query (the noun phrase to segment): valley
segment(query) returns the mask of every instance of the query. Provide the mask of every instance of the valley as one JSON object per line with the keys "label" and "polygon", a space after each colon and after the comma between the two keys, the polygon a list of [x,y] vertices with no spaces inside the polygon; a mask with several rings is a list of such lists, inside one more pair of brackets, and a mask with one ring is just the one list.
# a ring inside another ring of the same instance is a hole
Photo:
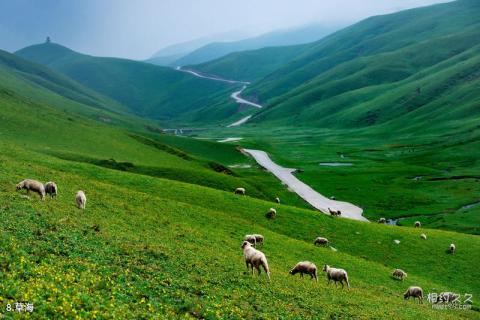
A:
{"label": "valley", "polygon": [[[63,4],[75,13],[89,12],[89,24],[102,17],[96,32],[81,30],[93,40],[89,47],[72,27],[76,20],[70,13],[51,15],[47,2],[41,16],[36,5],[23,7],[39,19],[45,14],[53,24],[61,17],[69,17],[72,26],[61,21],[71,46],[53,42],[49,35],[45,42],[11,50],[0,50],[0,285],[0,318],[65,319],[478,319],[480,314],[478,268],[480,257],[480,2],[473,0],[459,0],[402,10],[392,4],[342,28],[343,19],[327,27],[315,24],[263,33],[247,39],[205,43],[207,37],[183,39],[177,29],[196,33],[227,18],[229,27],[238,23],[230,9],[212,20],[211,14],[222,10],[222,5],[208,7],[208,12],[191,4],[175,15],[179,2],[165,10],[162,3],[140,1],[128,13],[150,38],[157,33],[178,38],[176,44],[164,39],[164,48],[146,59],[94,55],[108,47],[106,22],[114,24],[115,9],[126,3],[113,2],[105,16],[95,2],[85,11],[82,2]],[[275,2],[275,7],[288,8],[288,16],[339,5],[330,1],[299,4]],[[300,261],[316,265],[318,281],[291,272]],[[135,37],[125,40],[135,28],[114,30],[133,51],[142,49]],[[43,197],[41,189],[50,180],[59,186],[55,197]],[[38,181],[38,190],[23,190],[18,184],[26,178]],[[459,295],[459,303],[434,299],[444,291]],[[405,294],[410,288],[419,286],[424,292],[419,302]],[[137,10],[143,8],[156,19],[149,26]],[[260,273],[249,267],[248,260],[269,266]],[[338,275],[348,274],[349,287],[337,285]],[[87,204],[82,208],[76,196],[81,189]],[[241,3],[253,20],[258,12]],[[397,268],[405,272],[403,280],[395,277]],[[246,250],[248,240],[260,252]],[[0,23],[0,45],[2,38],[5,16]],[[186,26],[199,16],[207,20]],[[31,312],[18,307],[32,304]],[[260,3],[250,4],[261,13]],[[171,25],[161,28],[165,18]]]}

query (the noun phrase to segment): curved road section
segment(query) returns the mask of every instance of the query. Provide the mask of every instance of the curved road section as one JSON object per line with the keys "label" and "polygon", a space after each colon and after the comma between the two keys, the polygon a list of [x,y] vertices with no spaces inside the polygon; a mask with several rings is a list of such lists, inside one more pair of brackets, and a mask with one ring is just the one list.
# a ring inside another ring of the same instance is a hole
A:
{"label": "curved road section", "polygon": [[285,168],[278,165],[271,160],[266,152],[258,150],[242,149],[247,153],[253,157],[259,165],[268,170],[292,190],[311,205],[325,214],[329,214],[328,208],[341,211],[343,217],[361,221],[369,221],[364,217],[362,215],[363,209],[347,202],[337,201],[329,199],[317,192],[309,186],[299,180],[292,174],[296,169]]}
{"label": "curved road section", "polygon": [[[244,85],[241,90],[232,93],[230,97],[240,104],[244,104],[261,109],[263,106],[247,100],[243,99],[240,95],[246,88],[251,82],[233,80],[225,79],[220,77],[202,74],[193,70],[189,69],[185,69],[180,66],[176,66],[175,70],[183,72],[188,73],[195,76],[200,78],[236,84],[236,83]],[[247,122],[253,115],[249,115],[227,126],[228,127],[234,127],[239,126]]]}
{"label": "curved road section", "polygon": [[240,97],[240,94],[246,89],[246,85],[244,85],[242,89],[231,94],[231,98],[233,98],[236,102],[240,104],[244,104],[248,105],[261,109],[263,108],[263,106],[249,101],[244,99]]}

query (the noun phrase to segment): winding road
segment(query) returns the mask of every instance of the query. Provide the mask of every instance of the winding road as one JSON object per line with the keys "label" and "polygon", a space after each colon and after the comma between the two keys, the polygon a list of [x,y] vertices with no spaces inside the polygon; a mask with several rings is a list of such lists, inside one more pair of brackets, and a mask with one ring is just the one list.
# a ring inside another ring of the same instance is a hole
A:
{"label": "winding road", "polygon": [[235,84],[233,83],[244,84],[245,86],[250,84],[250,82],[233,80],[225,79],[223,78],[210,75],[205,75],[190,69],[185,69],[180,66],[176,66],[175,70],[191,74],[197,77],[207,79],[224,82],[230,83]]}
{"label": "winding road", "polygon": [[[341,210],[341,217],[368,222],[366,218],[362,216],[363,209],[348,202],[338,201],[329,199],[316,191],[295,177],[292,173],[296,171],[295,169],[287,168],[282,167],[272,161],[266,152],[260,150],[242,149],[244,153],[246,153],[254,158],[258,164],[270,172],[286,185],[288,188],[296,193],[303,199],[315,208],[324,213],[329,214],[329,208],[336,211]],[[224,79],[218,77],[203,75],[192,70],[184,69],[177,67],[176,70],[189,73],[197,77],[213,80],[231,83],[239,83],[244,84],[242,89],[231,94],[231,96],[237,103],[249,105],[258,108],[264,108],[261,105],[251,102],[240,97],[241,92],[250,84],[246,82]],[[253,115],[249,115],[227,126],[232,127],[238,126],[248,121]],[[218,142],[236,142],[243,138],[228,138]]]}
{"label": "winding road", "polygon": [[246,89],[246,85],[244,85],[242,89],[231,94],[231,98],[233,98],[236,102],[240,104],[244,104],[248,105],[261,109],[263,108],[263,106],[249,101],[244,99],[240,97],[240,94]]}
{"label": "winding road", "polygon": [[363,209],[347,202],[337,201],[329,199],[319,193],[295,177],[292,173],[296,171],[295,169],[281,167],[272,161],[266,152],[258,150],[244,149],[242,150],[253,157],[259,165],[266,169],[274,175],[287,186],[315,208],[326,214],[330,214],[328,208],[341,211],[343,217],[361,221],[368,221],[363,215],[362,217]]}
{"label": "winding road", "polygon": [[[183,72],[188,73],[197,77],[211,80],[225,82],[233,84],[244,84],[241,90],[233,92],[230,97],[240,104],[250,105],[250,106],[261,109],[263,106],[247,100],[243,99],[240,95],[246,88],[250,83],[250,82],[234,80],[226,79],[219,77],[211,75],[206,75],[190,69],[185,69],[180,66],[176,66],[175,70]],[[249,115],[227,126],[228,127],[234,127],[239,126],[247,122],[253,115]]]}

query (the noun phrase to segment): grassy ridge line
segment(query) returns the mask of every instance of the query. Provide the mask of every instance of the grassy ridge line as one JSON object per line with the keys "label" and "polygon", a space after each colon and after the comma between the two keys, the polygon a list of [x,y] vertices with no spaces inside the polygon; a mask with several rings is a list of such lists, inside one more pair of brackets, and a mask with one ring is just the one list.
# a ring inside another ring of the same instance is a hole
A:
{"label": "grassy ridge line", "polygon": [[186,113],[203,108],[210,103],[211,94],[213,98],[220,92],[232,89],[230,84],[213,81],[204,81],[190,75],[176,71],[170,68],[162,67],[146,63],[125,59],[97,57],[81,54],[60,45],[51,43],[46,43],[27,47],[16,52],[16,55],[44,65],[73,79],[86,86],[119,102],[128,107],[131,113],[148,118],[160,119],[166,122],[174,120]]}
{"label": "grassy ridge line", "polygon": [[[101,109],[108,110],[112,112],[125,113],[128,109],[111,99],[87,88],[61,74],[56,73],[45,67],[4,51],[0,49],[0,65],[3,70],[2,77],[9,76],[12,78],[17,77],[27,81],[33,85],[53,92],[59,95],[80,103]],[[10,83],[4,80],[1,86],[8,86]],[[11,84],[10,87],[13,90],[19,87]],[[3,73],[8,71],[10,74]]]}
{"label": "grassy ridge line", "polygon": [[[66,113],[72,120],[80,115],[101,123],[107,123],[114,126],[122,127],[137,131],[144,132],[149,128],[157,128],[157,124],[152,121],[131,116],[122,111],[122,106],[108,98],[95,93],[96,100],[92,102],[89,98],[85,98],[85,90],[88,95],[91,90],[83,87],[79,84],[40,65],[35,64],[10,54],[4,53],[8,60],[14,61],[12,65],[6,64],[0,60],[0,78],[1,82],[0,97],[3,103],[16,103],[21,102],[23,110],[27,106],[45,107],[45,113],[55,108],[57,114],[63,113],[64,118]],[[71,93],[70,84],[76,88],[77,92]],[[49,78],[53,78],[55,82],[51,83]]]}
{"label": "grassy ridge line", "polygon": [[[297,316],[310,317],[340,313],[363,318],[373,315],[406,318],[429,315],[444,318],[453,318],[460,314],[466,317],[474,317],[469,313],[434,313],[429,307],[405,303],[399,295],[411,281],[419,281],[427,287],[446,288],[413,276],[404,283],[388,279],[389,268],[344,254],[326,249],[314,248],[312,244],[278,235],[268,227],[258,229],[266,234],[267,240],[265,247],[275,278],[270,287],[247,276],[231,276],[243,272],[244,268],[237,238],[241,239],[244,233],[252,227],[252,218],[234,214],[238,207],[224,206],[221,212],[186,203],[179,203],[173,199],[158,198],[163,192],[153,193],[149,190],[133,191],[127,174],[114,173],[118,175],[115,185],[103,180],[101,175],[96,178],[90,177],[81,171],[76,174],[64,169],[57,169],[36,164],[28,168],[2,156],[2,170],[14,175],[24,170],[58,176],[64,188],[57,202],[26,201],[11,192],[4,177],[2,181],[2,197],[8,205],[1,208],[7,219],[15,217],[16,208],[29,207],[20,217],[26,215],[25,221],[7,224],[9,234],[19,238],[17,243],[27,251],[31,232],[24,228],[23,222],[30,221],[29,216],[49,223],[34,224],[43,242],[52,246],[49,254],[41,259],[51,259],[74,279],[60,277],[53,286],[66,285],[67,301],[81,301],[88,298],[79,293],[87,289],[82,279],[90,279],[96,271],[101,277],[93,279],[97,295],[95,300],[85,303],[86,310],[105,312],[113,310],[97,304],[113,298],[114,314],[142,315],[143,309],[126,309],[125,303],[141,303],[142,298],[156,310],[210,314],[210,316],[249,317],[255,314],[267,316],[275,311],[280,316],[293,317]],[[324,261],[349,268],[354,289],[348,292],[326,287],[324,280],[316,286],[309,282],[300,283],[285,273],[299,259],[298,252],[311,257],[319,264]],[[46,264],[40,262],[40,267],[36,267],[32,256],[26,256],[20,273],[29,268],[42,268],[44,274],[34,287],[28,277],[20,284],[28,294],[42,299],[55,294],[55,290],[45,287],[53,270],[45,270]],[[88,210],[79,214],[74,208],[72,199],[68,195],[81,185],[86,190],[90,200]],[[50,303],[39,306],[39,310],[55,310],[72,314],[66,305],[63,311],[57,309],[66,303],[54,297]],[[65,168],[71,167],[69,162],[54,161]],[[73,281],[83,271],[82,275],[80,285]],[[196,190],[204,196],[211,197],[210,192]],[[89,231],[94,224],[99,227],[99,232]],[[378,297],[378,285],[382,286],[382,298]],[[219,290],[228,300],[219,299]],[[111,171],[92,167],[91,170]],[[64,239],[60,242],[55,241],[57,236]],[[239,199],[227,194],[225,198]],[[250,203],[248,197],[240,200]],[[231,212],[225,212],[225,208],[232,208]],[[77,268],[72,262],[79,260]],[[82,269],[92,263],[92,268]],[[85,235],[79,238],[82,229]],[[328,217],[318,216],[326,221]],[[344,224],[343,220],[334,224]],[[287,300],[296,302],[287,304]],[[291,233],[299,233],[291,229]]]}

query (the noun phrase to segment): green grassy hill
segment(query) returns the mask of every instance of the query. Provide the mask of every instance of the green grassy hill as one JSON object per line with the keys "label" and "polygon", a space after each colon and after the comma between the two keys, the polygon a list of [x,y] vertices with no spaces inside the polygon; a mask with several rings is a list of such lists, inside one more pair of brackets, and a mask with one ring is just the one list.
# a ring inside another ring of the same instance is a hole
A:
{"label": "green grassy hill", "polygon": [[[348,128],[316,118],[320,115],[304,101],[312,123],[321,128],[294,126],[305,114],[290,115],[290,126],[280,126],[293,107],[284,109],[272,99],[267,110],[258,116],[259,123],[226,131],[222,128],[208,132],[209,137],[243,136],[242,145],[261,148],[272,154],[273,159],[281,165],[306,169],[299,177],[325,194],[363,206],[368,217],[397,217],[401,211],[403,228],[336,218],[314,211],[269,174],[238,152],[234,145],[159,134],[158,123],[126,114],[135,106],[120,99],[120,89],[131,90],[140,78],[179,83],[178,90],[192,80],[187,75],[169,70],[164,77],[156,74],[160,69],[122,60],[86,57],[52,44],[29,48],[41,62],[73,78],[4,52],[0,53],[0,291],[1,317],[15,317],[5,306],[23,301],[35,304],[32,318],[85,318],[118,319],[174,318],[221,319],[479,319],[480,237],[451,231],[409,228],[416,216],[440,209],[442,214],[420,218],[425,225],[475,233],[469,226],[478,226],[478,207],[473,208],[474,215],[465,207],[479,191],[478,158],[480,127],[474,114],[478,91],[476,29],[456,30],[462,34],[452,42],[441,38],[454,36],[456,32],[407,46],[418,60],[404,58],[397,50],[382,52],[379,62],[398,62],[402,71],[390,73],[391,82],[371,75],[372,60],[362,56],[363,68],[357,64],[338,66],[339,86],[318,86],[316,78],[291,90],[288,100],[297,98],[296,89],[312,98],[315,87],[335,106],[336,117],[345,125],[363,113],[360,109],[387,105],[386,100],[412,108],[407,114],[390,106],[389,113],[379,113],[374,123],[350,123]],[[473,295],[472,310],[435,310],[430,303],[417,304],[403,299],[403,293],[410,285],[420,285],[426,294],[447,291]],[[268,259],[273,279],[252,277],[245,268],[240,247],[245,234],[262,233],[266,241],[261,249]],[[329,285],[321,271],[319,283],[287,274],[301,260],[312,260],[320,270],[324,264],[347,269],[352,287],[348,290]],[[37,195],[14,191],[16,183],[26,178],[55,181],[59,187],[59,198],[40,201]],[[229,113],[219,98],[230,93],[231,87],[220,87],[207,107]],[[354,77],[362,75],[376,84],[346,91],[348,74]],[[84,190],[88,198],[86,211],[75,208],[74,192]],[[419,49],[446,46],[459,53],[428,52],[429,59],[417,55]],[[319,169],[319,162],[340,161],[352,161],[353,167]],[[404,282],[391,278],[393,268],[403,268],[409,275]],[[318,236],[330,238],[330,247],[315,247],[312,242]],[[271,207],[277,208],[277,219],[268,221],[264,214]],[[231,190],[240,186],[247,188],[247,196],[235,196]],[[467,25],[469,12],[463,11],[465,17],[451,28]],[[468,5],[472,9],[475,2],[461,1],[450,6]],[[450,243],[456,243],[456,254],[446,252]],[[317,75],[334,82],[334,76],[327,73]],[[188,107],[187,117],[201,116]],[[442,122],[426,122],[432,114]],[[430,123],[429,131],[419,131],[424,123]],[[139,77],[134,81],[120,77],[128,75]],[[283,200],[281,206],[272,200],[278,196]],[[420,233],[427,234],[427,240],[420,240]],[[406,102],[406,92],[415,92]],[[398,122],[388,118],[390,111]],[[272,117],[260,122],[270,112]]]}
{"label": "green grassy hill", "polygon": [[101,109],[118,112],[127,111],[127,108],[114,101],[91,90],[60,74],[53,72],[50,69],[18,57],[0,49],[0,64],[3,88],[5,89],[9,88],[13,90],[14,88],[18,87],[18,81],[24,81],[29,83],[31,87],[42,89],[46,89],[77,102]]}
{"label": "green grassy hill", "polygon": [[[329,318],[478,319],[479,304],[475,299],[480,293],[476,267],[480,261],[480,241],[478,237],[451,232],[386,226],[332,218],[311,210],[272,177],[254,166],[249,169],[227,169],[231,164],[254,164],[235,150],[234,146],[199,140],[161,135],[146,131],[141,120],[133,118],[128,126],[115,126],[90,116],[97,109],[32,83],[12,68],[2,67],[0,88],[0,216],[2,220],[0,236],[0,264],[0,303],[5,306],[20,301],[34,303],[34,318],[222,318]],[[450,290],[463,294],[472,293],[474,298],[473,310],[433,310],[429,303],[419,304],[403,300],[402,294],[409,285],[421,285],[426,293]],[[287,271],[300,260],[312,260],[319,268],[324,264],[345,268],[349,273],[352,288],[343,290],[327,283],[322,273],[318,284],[290,276]],[[264,277],[252,278],[246,271],[240,246],[245,233],[263,233],[266,239],[263,249],[269,260],[272,276],[270,284]],[[15,192],[15,183],[27,177],[42,181],[55,180],[60,188],[58,198],[41,201],[33,194],[27,199],[22,192]],[[86,211],[77,210],[74,204],[74,193],[80,189],[85,190],[88,199]],[[312,240],[319,235],[328,237],[334,249],[313,247]],[[405,282],[392,279],[390,273],[396,267],[405,269],[409,275]],[[272,221],[265,219],[265,213],[272,205],[278,209],[278,218]],[[232,188],[245,185],[248,196],[234,196]],[[447,254],[446,249],[454,241],[458,251],[453,255]],[[427,233],[428,241],[420,241],[419,232]],[[282,198],[282,205],[273,204],[274,196]],[[14,316],[3,308],[1,312],[6,318]],[[132,119],[118,113],[118,119]],[[37,65],[31,64],[32,73]]]}
{"label": "green grassy hill", "polygon": [[[478,42],[474,41],[468,44],[463,44],[462,48],[455,47],[451,50],[445,45],[449,37],[453,36],[448,44],[456,46],[455,37],[465,32],[467,36],[476,36],[475,32],[480,21],[478,13],[480,7],[477,1],[467,0],[460,0],[449,3],[408,10],[382,16],[372,17],[335,33],[313,44],[295,60],[274,72],[251,90],[258,90],[263,99],[267,100],[312,82],[328,73],[333,73],[338,69],[337,88],[344,89],[343,81],[357,78],[360,85],[350,90],[377,84],[369,82],[372,80],[388,82],[394,82],[405,78],[413,73],[456,55],[475,46]],[[377,56],[376,62],[383,62],[386,54],[397,55],[399,59],[392,60],[396,64],[388,63],[388,55],[384,64],[389,68],[379,68],[375,65],[371,66],[364,62]],[[351,66],[349,72],[343,71],[347,64]],[[390,79],[386,77],[387,71],[394,76]],[[431,54],[433,59],[428,59]],[[383,70],[384,74],[379,73]]]}
{"label": "green grassy hill", "polygon": [[271,47],[255,50],[232,53],[221,58],[200,64],[195,65],[190,67],[195,70],[210,74],[218,75],[227,79],[233,79],[252,82],[261,78],[269,74],[293,60],[310,45],[298,45],[286,47]]}
{"label": "green grassy hill", "polygon": [[19,50],[16,54],[26,59],[39,63],[64,74],[82,84],[121,103],[129,108],[131,112],[141,116],[167,121],[178,117],[187,112],[204,107],[209,103],[209,95],[216,94],[220,91],[231,90],[231,85],[225,83],[212,81],[204,81],[188,74],[176,71],[172,69],[141,62],[123,59],[95,57],[78,53],[54,43],[44,43]]}
{"label": "green grassy hill", "polygon": [[[391,227],[332,218],[312,211],[286,205],[275,205],[280,213],[275,221],[266,220],[263,213],[274,204],[270,201],[233,195],[230,189],[224,191],[200,185],[200,180],[192,180],[193,173],[203,180],[215,179],[219,184],[230,177],[212,171],[213,179],[195,153],[223,155],[222,163],[241,161],[240,156],[229,146],[171,137],[158,141],[159,148],[128,137],[128,133],[83,119],[72,121],[44,106],[37,112],[37,106],[11,97],[2,97],[2,122],[0,133],[4,138],[1,144],[0,213],[3,221],[1,234],[3,271],[0,291],[3,305],[20,300],[34,302],[37,317],[65,316],[138,318],[152,313],[170,316],[244,318],[272,316],[314,318],[329,316],[415,318],[476,318],[478,311],[434,311],[429,304],[420,305],[403,301],[402,294],[408,285],[419,284],[428,292],[451,290],[479,295],[475,268],[479,260],[480,243],[477,237],[441,231],[423,230],[429,237],[429,241],[419,241],[419,230]],[[287,272],[297,261],[310,259],[319,265],[326,263],[345,268],[349,271],[352,289],[343,290],[327,285],[324,278],[317,284],[289,276]],[[272,270],[271,284],[245,274],[239,246],[244,233],[259,232],[266,236],[265,250]],[[58,200],[39,201],[33,194],[28,200],[14,191],[15,183],[26,177],[56,181],[59,185]],[[167,175],[156,175],[134,171],[147,165],[156,168],[166,167],[188,177],[180,179]],[[81,213],[74,207],[73,196],[77,189],[85,190],[88,198],[87,209]],[[314,247],[311,242],[318,235],[328,236],[336,250]],[[402,267],[410,273],[404,283],[389,278],[393,267]],[[283,188],[271,179],[259,188],[271,197]],[[444,252],[450,242],[456,242],[459,251],[453,256]],[[182,146],[190,153],[178,151],[161,143]],[[101,163],[85,160],[86,155],[95,159],[116,159]],[[296,204],[287,195],[281,194],[285,204]],[[237,180],[235,185],[246,185],[248,180]],[[255,187],[247,184],[248,192],[255,193]],[[401,245],[393,244],[394,239],[401,240]],[[145,308],[131,308],[138,304]]]}

